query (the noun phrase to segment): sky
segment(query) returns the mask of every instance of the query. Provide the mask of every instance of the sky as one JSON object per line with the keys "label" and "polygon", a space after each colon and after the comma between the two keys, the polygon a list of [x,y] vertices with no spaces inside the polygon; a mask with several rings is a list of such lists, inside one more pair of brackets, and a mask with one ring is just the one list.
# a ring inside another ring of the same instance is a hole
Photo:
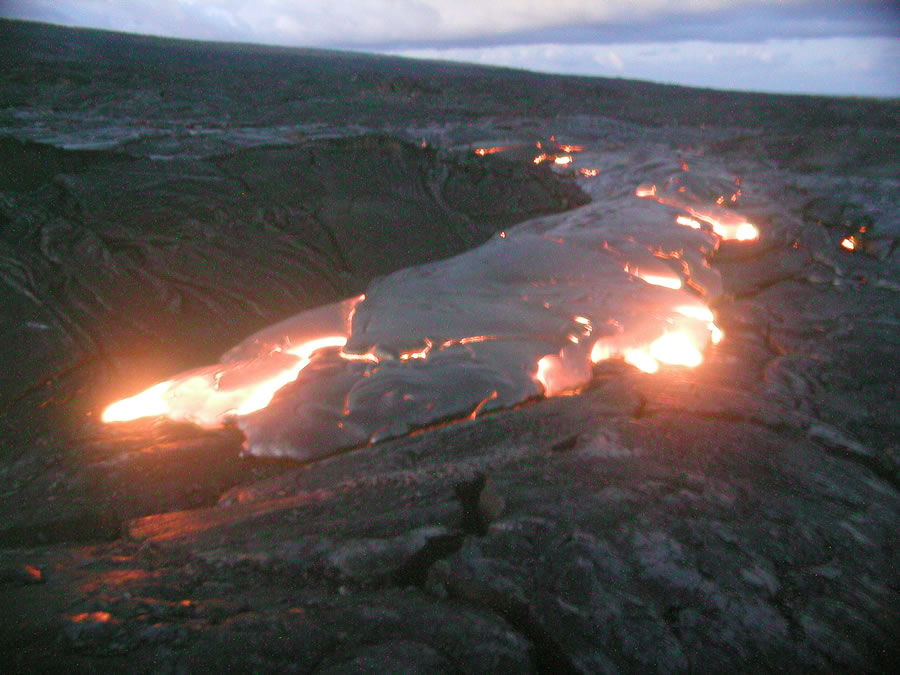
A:
{"label": "sky", "polygon": [[196,39],[355,50],[515,67],[534,71],[635,79],[722,89],[900,98],[900,2],[885,0],[251,0],[0,0],[0,16],[145,34]]}

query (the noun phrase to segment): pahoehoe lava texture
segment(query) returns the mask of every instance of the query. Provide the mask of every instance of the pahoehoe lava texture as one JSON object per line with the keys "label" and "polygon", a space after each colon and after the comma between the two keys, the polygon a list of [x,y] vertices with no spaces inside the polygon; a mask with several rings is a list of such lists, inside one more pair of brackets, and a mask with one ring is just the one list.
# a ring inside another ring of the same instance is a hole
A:
{"label": "pahoehoe lava texture", "polygon": [[[139,361],[148,377],[206,361],[250,332],[297,311],[358,293],[373,277],[407,266],[458,253],[479,244],[500,228],[522,219],[587,201],[576,186],[557,180],[547,169],[502,161],[476,162],[379,134],[304,142],[288,146],[260,146],[202,158],[147,158],[109,151],[72,151],[6,138],[0,143],[3,195],[0,209],[4,314],[19,319],[0,328],[0,346],[17,368],[5,370],[1,380],[5,406],[59,372],[68,374],[55,398],[71,397],[77,388],[85,403],[97,405],[84,388],[115,380]],[[112,388],[123,392],[138,386],[142,376],[134,373]]]}
{"label": "pahoehoe lava texture", "polygon": [[[192,43],[0,21],[0,342],[6,366],[0,370],[0,647],[7,670],[337,672],[460,672],[887,671],[897,661],[898,549],[900,291],[898,102],[741,94],[319,51]],[[546,216],[592,199],[585,212],[606,218],[633,201],[635,186],[677,175],[686,191],[732,204],[762,229],[760,242],[721,247],[711,259],[724,293],[712,306],[726,337],[698,368],[643,374],[620,364],[598,368],[588,389],[338,454],[304,465],[240,458],[240,431],[145,421],[112,428],[95,421],[100,405],[217,355],[257,329],[312,305],[348,297],[388,271],[465,251],[515,222],[541,229],[582,212]],[[532,166],[536,140],[583,145],[565,170]],[[510,149],[484,158],[471,152],[478,146]]]}

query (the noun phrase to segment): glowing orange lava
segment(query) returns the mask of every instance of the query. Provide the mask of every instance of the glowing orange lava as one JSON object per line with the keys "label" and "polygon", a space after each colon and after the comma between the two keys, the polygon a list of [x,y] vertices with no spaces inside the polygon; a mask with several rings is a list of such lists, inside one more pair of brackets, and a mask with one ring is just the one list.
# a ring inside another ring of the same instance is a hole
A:
{"label": "glowing orange lava", "polygon": [[[474,312],[469,324],[453,322],[453,314],[437,314],[437,322],[423,328],[421,312],[402,324],[394,341],[367,340],[365,330],[351,332],[358,307],[360,325],[378,322],[374,310],[388,306],[362,296],[307,312],[253,335],[223,356],[221,363],[186,371],[107,407],[100,418],[107,423],[161,416],[212,428],[267,407],[280,390],[301,377],[314,358],[346,361],[347,371],[371,383],[380,373],[422,373],[430,365],[466,352],[480,366],[515,339],[516,346],[503,354],[526,362],[515,362],[515,372],[524,379],[526,396],[534,396],[539,382],[545,397],[574,393],[591,380],[593,365],[610,358],[623,361],[646,373],[656,373],[662,366],[698,367],[709,345],[719,343],[723,336],[705,299],[709,287],[686,243],[697,237],[674,227],[668,214],[667,226],[678,231],[678,246],[663,249],[655,242],[640,241],[638,234],[608,234],[603,230],[592,240],[596,248],[576,250],[566,228],[498,235],[505,241],[478,260],[481,268],[506,265],[506,260],[524,260],[518,287],[507,282],[508,269],[491,277],[471,277],[485,286],[492,302],[507,300],[492,289],[513,289],[514,298],[562,288],[565,277],[560,272],[575,254],[578,275],[595,266],[602,274],[593,283],[621,301],[622,305],[587,304],[581,276],[569,278],[577,294],[551,305],[549,294],[530,301],[539,312],[509,315],[512,319],[491,323]],[[697,205],[682,185],[675,191],[670,180],[659,191],[654,183],[639,185],[634,194],[683,211],[673,219],[677,226],[713,232],[722,239],[750,241],[760,238],[758,228],[732,209],[712,204]],[[536,144],[541,153],[531,161],[565,166],[574,162],[570,153],[582,151],[579,145],[555,145]],[[509,405],[509,395],[485,389],[463,410],[474,417],[488,405]],[[467,313],[449,299],[439,302],[426,293],[422,296],[433,305]],[[476,148],[473,153],[482,156],[504,151],[506,146]],[[306,373],[329,372],[333,362],[318,362]],[[853,251],[860,243],[850,235],[840,245]],[[396,297],[407,300],[424,286],[411,286],[413,290]],[[598,176],[598,169],[579,169],[582,177]],[[440,299],[444,286],[425,286]],[[102,621],[101,613],[80,616]],[[420,399],[417,390],[402,401]],[[424,334],[406,334],[411,325]],[[466,279],[472,264],[458,278]],[[553,259],[559,249],[566,258]],[[300,380],[299,387],[316,379]]]}
{"label": "glowing orange lava", "polygon": [[[657,202],[685,210],[689,216],[682,215],[676,217],[676,223],[699,230],[701,223],[706,223],[714,233],[724,240],[749,241],[757,240],[760,235],[759,229],[736,212],[721,206],[725,201],[724,196],[718,199],[715,206],[703,207],[688,204],[683,198],[669,194],[660,194],[655,184],[642,184],[635,190],[636,197],[655,199]],[[679,193],[685,192],[684,185],[678,188]]]}
{"label": "glowing orange lava", "polygon": [[640,278],[648,284],[679,290],[683,285],[681,278],[673,272],[669,275],[655,274],[644,272],[636,266],[628,264],[624,266],[624,273]]}
{"label": "glowing orange lava", "polygon": [[856,249],[856,240],[854,236],[845,237],[841,242],[841,245],[844,249],[852,251]]}
{"label": "glowing orange lava", "polygon": [[188,371],[177,378],[164,381],[136,395],[114,403],[104,410],[101,418],[103,422],[123,422],[148,417],[164,416],[174,420],[188,421],[207,427],[219,426],[228,417],[247,414],[266,407],[279,389],[296,379],[317,352],[323,349],[342,347],[348,339],[344,336],[327,336],[284,348],[275,348],[268,355]]}
{"label": "glowing orange lava", "polygon": [[479,147],[474,150],[474,154],[480,156],[484,156],[497,153],[502,152],[509,148],[502,146],[494,146],[485,148]]}

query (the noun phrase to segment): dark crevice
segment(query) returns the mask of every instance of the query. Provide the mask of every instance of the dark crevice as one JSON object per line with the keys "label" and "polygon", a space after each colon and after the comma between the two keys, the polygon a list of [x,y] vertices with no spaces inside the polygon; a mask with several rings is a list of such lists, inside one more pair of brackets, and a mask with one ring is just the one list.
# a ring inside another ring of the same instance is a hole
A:
{"label": "dark crevice", "polygon": [[0,531],[0,548],[24,548],[66,543],[108,542],[117,539],[122,535],[122,522],[117,518],[96,513],[89,513],[84,515],[54,520],[47,522],[13,526]]}
{"label": "dark crevice", "polygon": [[550,447],[551,452],[558,453],[564,453],[570,451],[576,447],[580,438],[580,434],[574,434],[556,442],[552,445]]}
{"label": "dark crevice", "polygon": [[481,600],[473,602],[471,598],[454,594],[451,587],[450,593],[456,600],[486,608],[498,615],[531,643],[534,648],[533,657],[536,673],[552,675],[574,674],[580,671],[575,665],[559,643],[553,637],[533,616],[529,606],[508,597],[487,591]]}
{"label": "dark crevice", "polygon": [[392,573],[391,580],[394,585],[401,587],[415,586],[420,588],[425,585],[430,568],[438,561],[451,555],[460,549],[466,536],[461,533],[451,533],[430,538],[427,543],[399,568]]}
{"label": "dark crevice", "polygon": [[767,422],[761,419],[744,415],[735,411],[696,410],[672,408],[644,410],[643,417],[651,417],[662,414],[670,414],[685,415],[698,418],[731,423],[738,423],[750,425],[776,432],[784,432],[793,428],[784,421]]}
{"label": "dark crevice", "polygon": [[734,300],[750,299],[771,288],[782,283],[794,281],[801,282],[808,281],[804,276],[796,274],[778,277],[753,285],[745,290],[732,292],[732,296]]}
{"label": "dark crevice", "polygon": [[455,494],[460,503],[462,511],[460,522],[460,527],[463,532],[480,537],[486,534],[488,525],[481,513],[479,506],[479,501],[486,482],[486,476],[478,473],[472,480],[457,483],[454,487]]}
{"label": "dark crevice", "polygon": [[838,459],[848,461],[868,469],[879,478],[890,485],[895,490],[900,491],[900,480],[895,472],[888,468],[876,457],[865,456],[840,447],[833,447],[823,443],[818,444],[830,455]]}

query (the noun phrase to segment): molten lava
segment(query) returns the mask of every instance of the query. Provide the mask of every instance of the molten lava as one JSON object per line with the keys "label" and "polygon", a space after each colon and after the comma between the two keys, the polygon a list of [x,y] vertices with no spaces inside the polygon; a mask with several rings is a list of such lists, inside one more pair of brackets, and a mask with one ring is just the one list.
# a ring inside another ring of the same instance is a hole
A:
{"label": "molten lava", "polygon": [[[433,424],[480,415],[540,396],[557,396],[581,390],[592,378],[594,365],[611,358],[652,374],[664,367],[698,367],[707,348],[723,339],[707,303],[721,291],[721,282],[704,257],[721,239],[750,240],[758,238],[759,230],[734,211],[698,200],[686,192],[649,184],[638,187],[634,195],[652,200],[636,205],[630,196],[602,206],[590,205],[553,219],[531,221],[504,232],[477,248],[445,261],[400,271],[372,282],[365,295],[302,313],[255,334],[225,354],[218,364],[186,371],[108,407],[101,415],[105,423],[160,416],[213,428],[231,421],[244,431],[250,454],[303,459],[396,436]],[[570,163],[580,146],[542,147],[534,162]],[[477,148],[476,155],[492,154],[504,148]]]}
{"label": "molten lava", "polygon": [[493,147],[486,147],[488,148],[480,147],[475,149],[473,153],[479,156],[484,156],[497,153],[502,152],[508,149],[507,147],[503,146],[495,146]]}

